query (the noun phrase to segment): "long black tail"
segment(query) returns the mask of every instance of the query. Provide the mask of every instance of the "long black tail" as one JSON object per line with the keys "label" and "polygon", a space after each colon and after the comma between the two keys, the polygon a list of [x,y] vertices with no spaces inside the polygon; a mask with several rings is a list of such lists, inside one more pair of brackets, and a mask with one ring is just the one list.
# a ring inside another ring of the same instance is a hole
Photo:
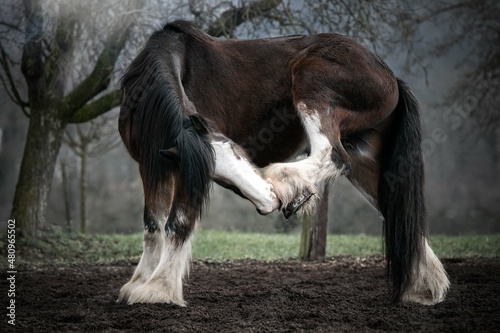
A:
{"label": "long black tail", "polygon": [[[171,186],[175,183],[175,187],[183,186],[187,198],[183,198],[199,216],[208,197],[212,171],[214,166],[214,154],[210,144],[204,136],[199,134],[194,127],[184,104],[186,99],[180,80],[181,64],[173,55],[181,59],[177,44],[169,31],[159,31],[152,36],[141,53],[135,58],[122,79],[122,100],[119,121],[119,129],[123,140],[132,157],[139,163],[143,180],[146,202],[153,204],[167,191],[172,192]],[[163,157],[160,151],[171,148],[176,152],[176,158],[172,160]]]}
{"label": "long black tail", "polygon": [[384,219],[385,249],[387,264],[387,272],[393,286],[392,300],[396,302],[400,301],[412,278],[418,268],[417,264],[423,254],[425,237],[427,232],[425,203],[423,190],[424,182],[424,171],[421,144],[421,136],[420,113],[418,102],[406,83],[398,79],[399,99],[395,112],[397,116],[392,139],[389,145],[385,150],[383,160],[387,162],[382,167],[379,184],[379,206]]}

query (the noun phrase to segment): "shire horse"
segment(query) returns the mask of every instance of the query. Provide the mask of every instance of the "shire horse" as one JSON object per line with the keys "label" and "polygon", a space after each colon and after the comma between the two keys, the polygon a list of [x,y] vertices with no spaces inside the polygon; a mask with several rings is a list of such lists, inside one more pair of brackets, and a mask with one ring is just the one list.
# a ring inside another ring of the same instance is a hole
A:
{"label": "shire horse", "polygon": [[[145,195],[143,255],[131,279],[121,288],[118,301],[130,303],[173,303],[185,307],[182,289],[183,279],[188,270],[191,257],[191,242],[195,224],[207,203],[212,180],[250,201],[264,215],[280,209],[286,217],[313,207],[318,195],[317,186],[344,174],[384,216],[385,253],[388,278],[392,286],[392,302],[415,302],[430,305],[443,301],[450,283],[443,266],[428,244],[423,187],[424,180],[419,106],[407,84],[397,78],[379,57],[358,43],[342,35],[331,33],[248,40],[214,39],[186,21],[174,21],[154,33],[123,76],[119,132],[132,158],[138,162]],[[303,154],[306,158],[293,159]]]}

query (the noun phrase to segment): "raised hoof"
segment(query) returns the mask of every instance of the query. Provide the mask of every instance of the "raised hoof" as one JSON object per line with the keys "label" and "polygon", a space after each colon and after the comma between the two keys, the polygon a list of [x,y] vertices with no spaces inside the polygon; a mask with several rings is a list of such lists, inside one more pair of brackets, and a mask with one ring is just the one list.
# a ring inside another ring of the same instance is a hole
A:
{"label": "raised hoof", "polygon": [[306,188],[304,188],[300,196],[294,199],[294,200],[287,204],[287,206],[282,209],[283,214],[286,220],[287,219],[288,219],[302,207],[315,193],[310,191]]}

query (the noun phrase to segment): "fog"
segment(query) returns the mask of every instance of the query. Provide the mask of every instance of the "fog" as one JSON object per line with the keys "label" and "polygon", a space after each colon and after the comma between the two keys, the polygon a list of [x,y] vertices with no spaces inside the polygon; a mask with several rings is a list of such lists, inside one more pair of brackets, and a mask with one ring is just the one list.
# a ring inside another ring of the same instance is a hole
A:
{"label": "fog", "polygon": [[[482,127],[472,115],[477,109],[482,90],[469,90],[461,101],[451,99],[456,82],[462,80],[465,69],[476,65],[472,55],[469,62],[469,45],[458,44],[442,54],[434,54],[428,49],[430,42],[446,38],[449,31],[433,24],[421,26],[413,49],[426,55],[422,64],[408,66],[408,53],[377,48],[394,72],[409,83],[421,104],[423,119],[424,140],[423,144],[426,176],[426,194],[429,218],[429,228],[432,233],[458,234],[467,233],[500,233],[500,130]],[[137,166],[120,143],[117,148],[89,160],[87,217],[90,232],[136,232],[142,230],[143,193]],[[28,120],[8,96],[1,85],[0,98],[0,227],[4,228],[9,217],[27,130]],[[267,232],[281,232],[285,222],[278,212],[264,218],[257,213],[252,204],[238,197],[231,192],[213,185],[210,208],[200,222],[202,228]],[[329,231],[333,233],[357,233],[380,234],[382,226],[380,215],[345,179],[340,179],[330,188]],[[72,230],[78,230],[80,213],[79,208],[79,157],[65,144],[61,150],[53,181],[47,213],[47,225],[69,226]],[[162,5],[165,15],[155,11],[148,12],[148,23],[134,30],[135,40],[127,43],[128,53],[122,57],[114,75],[115,85],[127,64],[153,29],[168,20],[185,16],[189,19],[197,19],[187,14],[188,6],[170,6],[171,2]],[[236,29],[236,38],[259,36],[279,35],[284,29],[264,27],[252,21]],[[68,179],[66,196],[69,200],[70,222],[67,218],[61,163],[67,166]],[[117,109],[110,113],[112,119],[107,126],[116,126]],[[84,47],[78,53],[79,59],[87,59]],[[83,66],[80,71],[87,72],[92,68]],[[215,10],[210,15],[217,15],[219,11]],[[203,2],[207,8],[211,2]],[[338,29],[338,33],[349,33]],[[397,50],[404,49],[403,43]],[[292,225],[299,221],[291,220]]]}

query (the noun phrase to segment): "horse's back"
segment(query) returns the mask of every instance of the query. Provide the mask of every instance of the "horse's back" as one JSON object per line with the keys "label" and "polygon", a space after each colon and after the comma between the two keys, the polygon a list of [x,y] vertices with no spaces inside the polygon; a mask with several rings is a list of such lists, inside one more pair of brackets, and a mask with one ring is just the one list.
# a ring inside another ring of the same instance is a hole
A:
{"label": "horse's back", "polygon": [[304,147],[305,137],[297,111],[297,102],[306,101],[318,105],[317,109],[333,107],[332,120],[342,124],[342,136],[369,129],[375,125],[373,119],[381,121],[394,110],[398,95],[395,77],[386,64],[372,52],[352,39],[335,33],[262,39],[238,40],[215,39],[184,23],[180,25],[171,25],[168,29],[180,39],[179,50],[183,62],[182,83],[187,96],[196,108],[196,112],[212,122],[220,132],[247,149],[255,163],[259,166],[288,159]]}

